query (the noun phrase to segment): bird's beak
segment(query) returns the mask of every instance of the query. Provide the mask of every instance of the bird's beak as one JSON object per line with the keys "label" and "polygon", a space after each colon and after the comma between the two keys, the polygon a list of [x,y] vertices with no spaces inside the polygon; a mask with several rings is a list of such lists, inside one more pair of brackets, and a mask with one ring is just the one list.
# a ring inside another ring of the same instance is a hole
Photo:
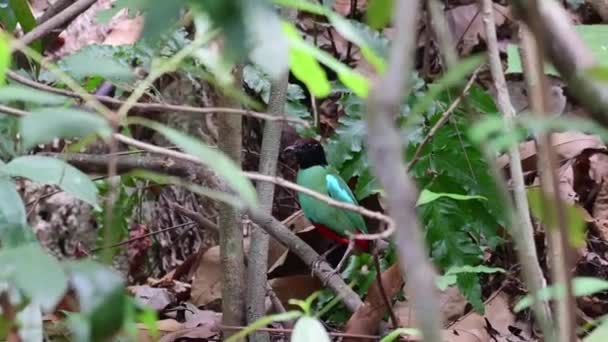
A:
{"label": "bird's beak", "polygon": [[283,150],[281,154],[282,154],[283,158],[285,158],[290,159],[294,157],[295,153],[295,147],[296,146],[292,145],[290,146],[289,146],[284,149]]}

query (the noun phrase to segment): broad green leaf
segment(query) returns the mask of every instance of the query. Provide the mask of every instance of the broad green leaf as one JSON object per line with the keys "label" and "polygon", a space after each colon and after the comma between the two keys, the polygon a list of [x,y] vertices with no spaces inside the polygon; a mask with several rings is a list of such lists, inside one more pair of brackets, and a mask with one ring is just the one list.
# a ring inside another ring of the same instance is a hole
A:
{"label": "broad green leaf", "polygon": [[223,153],[206,145],[199,140],[176,130],[156,122],[138,117],[136,118],[130,118],[129,121],[134,124],[139,124],[154,130],[162,134],[167,139],[181,148],[187,153],[192,155],[198,159],[216,173],[221,176],[230,187],[235,191],[237,191],[247,205],[253,207],[257,207],[257,195],[255,189],[249,180],[244,177],[239,167],[229,158]]}
{"label": "broad green leaf", "polygon": [[608,66],[604,65],[596,65],[598,66],[591,67],[585,70],[584,72],[587,76],[591,78],[605,83],[608,82]]}
{"label": "broad green leaf", "polygon": [[[599,63],[597,67],[602,66],[608,66],[608,43],[606,37],[608,37],[608,25],[575,25],[575,30],[579,36],[592,52],[597,62]],[[517,46],[513,44],[509,44],[507,48],[508,60],[508,67],[506,73],[521,73],[523,69],[518,51]],[[556,69],[551,64],[547,63],[545,66],[545,73],[555,75],[559,75]]]}
{"label": "broad green leaf", "polygon": [[98,263],[88,260],[81,261],[71,261],[66,264],[67,271],[71,288],[73,288],[79,301],[80,311],[87,319],[90,329],[90,341],[103,341],[120,330],[125,312],[125,296],[122,277],[108,268]]}
{"label": "broad green leaf", "polygon": [[6,103],[14,101],[19,101],[43,105],[62,105],[71,99],[63,96],[21,85],[11,84],[12,85],[7,85],[0,88],[0,102]]}
{"label": "broad green leaf", "polygon": [[[19,0],[9,0],[10,5],[21,27],[25,33],[29,32],[34,29],[37,25],[36,19],[33,14],[27,1]],[[37,40],[32,43],[33,48],[41,54],[43,49],[40,40]]]}
{"label": "broad green leaf", "polygon": [[[577,277],[572,280],[573,295],[576,297],[589,296],[599,292],[602,292],[608,290],[608,281],[599,278],[589,277]],[[536,295],[540,300],[545,301],[556,299],[563,298],[565,294],[565,289],[564,284],[558,284],[541,289]],[[519,312],[531,306],[532,302],[532,295],[527,295],[515,305],[514,310],[515,312]]]}
{"label": "broad green leaf", "polygon": [[170,184],[183,187],[194,193],[214,199],[231,205],[238,208],[243,208],[243,201],[239,198],[230,194],[223,192],[207,188],[184,180],[178,177],[169,176],[158,173],[142,170],[137,170],[130,172],[130,175],[141,178],[153,181],[159,184]]}
{"label": "broad green leaf", "polygon": [[144,9],[144,28],[142,34],[142,39],[151,42],[156,42],[163,34],[167,34],[177,23],[180,17],[180,12],[186,1],[182,0],[162,1],[150,1],[148,0]]}
{"label": "broad green leaf", "polygon": [[[557,213],[552,211],[555,207],[553,198],[544,198],[542,191],[538,188],[527,189],[527,195],[531,211],[534,216],[539,219],[550,229],[557,229],[558,219]],[[581,247],[585,242],[585,233],[586,224],[583,209],[577,206],[562,201],[562,205],[566,210],[568,234],[569,243],[574,247]],[[548,205],[543,205],[543,201],[548,202]]]}
{"label": "broad green leaf", "polygon": [[301,11],[304,11],[319,15],[325,15],[327,10],[325,7],[310,1],[292,0],[271,0],[276,4],[297,9]]}
{"label": "broad green leaf", "polygon": [[94,206],[97,206],[97,195],[98,191],[94,183],[90,180],[88,176],[72,166],[59,159],[49,157],[32,155],[30,156],[24,156],[14,159],[4,166],[0,166],[0,173],[4,173],[16,177],[23,177],[40,183],[59,186],[62,190]]}
{"label": "broad green leaf", "polygon": [[[296,28],[290,23],[283,22],[283,31],[287,34],[291,50],[296,49],[313,57],[337,73],[339,79],[344,85],[348,87],[358,96],[362,98],[366,98],[369,91],[369,83],[367,78],[339,61],[330,54],[311,44],[303,40],[300,36]],[[290,60],[290,66],[292,63]]]}
{"label": "broad green leaf", "polygon": [[287,311],[289,312],[280,313],[272,315],[265,316],[259,319],[252,323],[244,329],[226,339],[225,342],[235,342],[240,340],[256,330],[263,327],[275,322],[279,322],[290,321],[302,316],[302,313],[298,311]]}
{"label": "broad green leaf", "polygon": [[62,59],[58,62],[58,66],[65,72],[76,80],[81,81],[88,77],[96,76],[116,82],[132,83],[135,79],[135,75],[130,65],[114,56],[114,54],[118,51],[118,47],[98,45],[89,45]]}
{"label": "broad green leaf", "polygon": [[322,98],[328,96],[331,90],[331,86],[323,69],[315,59],[305,52],[294,49],[290,49],[290,62],[291,70],[295,76],[303,82],[315,97]]}
{"label": "broad green leaf", "polygon": [[370,47],[359,30],[348,20],[337,14],[328,11],[327,16],[335,29],[346,39],[359,46],[360,49],[363,56],[370,64],[374,66],[377,72],[381,74],[386,70],[386,63],[383,58],[377,55]]}
{"label": "broad green leaf", "polygon": [[485,197],[476,195],[466,195],[447,193],[436,193],[427,189],[423,189],[419,196],[416,206],[424,205],[434,201],[440,198],[445,197],[460,201],[467,200],[488,200]]}
{"label": "broad green leaf", "polygon": [[319,342],[330,342],[331,340],[329,336],[322,323],[318,319],[311,317],[307,316],[303,316],[295,323],[294,329],[292,333],[291,342],[308,342],[312,341]]}
{"label": "broad green leaf", "polygon": [[381,29],[385,27],[390,21],[393,13],[393,0],[370,0],[368,4],[366,15],[366,19],[369,26],[375,29]]}
{"label": "broad green leaf", "polygon": [[[0,227],[7,225],[26,225],[26,212],[21,198],[16,189],[16,186],[8,177],[0,175]],[[2,238],[2,228],[0,228],[0,241]],[[0,168],[5,165],[0,161]]]}
{"label": "broad green leaf", "polygon": [[583,342],[603,342],[607,340],[608,340],[608,320],[606,320],[598,326],[596,329],[583,339]]}
{"label": "broad green leaf", "polygon": [[51,141],[55,138],[64,138],[83,137],[95,133],[107,138],[111,133],[111,128],[105,119],[98,115],[85,111],[68,108],[56,107],[58,108],[40,108],[31,112],[31,114],[20,119],[20,132],[24,148],[28,149],[38,144],[47,143]]}
{"label": "broad green leaf", "polygon": [[6,35],[0,33],[0,85],[4,85],[6,80],[6,73],[10,66],[11,62],[11,49]]}
{"label": "broad green leaf", "polygon": [[421,334],[419,330],[414,328],[399,328],[392,331],[387,335],[380,340],[380,342],[392,342],[396,340],[398,338],[403,335],[408,336],[418,337],[422,335]]}
{"label": "broad green leaf", "polygon": [[36,243],[31,243],[19,247],[0,250],[0,280],[5,281],[14,286],[21,291],[34,302],[38,304],[45,310],[52,309],[59,301],[67,290],[68,286],[67,278],[58,261],[43,251],[41,246]]}
{"label": "broad green leaf", "polygon": [[422,98],[418,99],[415,105],[412,109],[409,115],[415,117],[425,112],[433,103],[436,98],[442,93],[448,89],[464,82],[465,77],[471,73],[481,65],[485,58],[480,55],[476,55],[465,58],[456,65],[448,70],[441,78],[429,86],[428,92]]}
{"label": "broad green leaf", "polygon": [[478,274],[481,273],[503,273],[506,271],[501,268],[490,267],[482,265],[472,266],[467,265],[463,266],[454,266],[449,268],[445,273],[445,274],[437,278],[437,282],[438,288],[442,291],[453,285],[457,283],[457,277],[459,274],[470,273]]}

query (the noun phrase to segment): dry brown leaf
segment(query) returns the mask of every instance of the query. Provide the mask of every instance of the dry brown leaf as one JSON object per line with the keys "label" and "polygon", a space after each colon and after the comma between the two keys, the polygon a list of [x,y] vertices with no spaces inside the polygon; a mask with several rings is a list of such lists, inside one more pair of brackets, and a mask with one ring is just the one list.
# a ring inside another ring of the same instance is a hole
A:
{"label": "dry brown leaf", "polygon": [[141,302],[142,304],[147,305],[157,311],[161,311],[176,301],[176,297],[165,288],[154,288],[150,286],[146,285],[140,286],[131,286],[127,288],[129,292],[133,294],[135,298]]}
{"label": "dry brown leaf", "polygon": [[285,308],[286,307],[289,311],[290,304],[288,303],[290,299],[303,299],[308,297],[316,291],[323,288],[322,283],[315,277],[308,275],[294,275],[291,276],[273,279],[269,281],[271,287]]}
{"label": "dry brown leaf", "polygon": [[183,339],[208,339],[219,334],[222,314],[213,311],[203,310],[199,310],[189,305],[188,310],[185,310],[186,316],[186,321],[182,324],[181,329],[178,330],[165,335],[158,341],[165,342],[170,342]]}
{"label": "dry brown leaf", "polygon": [[158,334],[157,338],[152,338],[147,325],[141,323],[137,323],[138,335],[138,341],[147,342],[157,341],[165,335],[171,333],[178,331],[183,329],[183,324],[178,322],[174,319],[164,319],[156,322],[156,326],[158,330]]}
{"label": "dry brown leaf", "polygon": [[139,38],[142,32],[143,28],[143,16],[137,16],[131,19],[127,17],[120,21],[115,24],[112,28],[110,32],[106,37],[103,44],[116,46],[121,45],[126,45],[135,43]]}
{"label": "dry brown leaf", "polygon": [[[456,286],[451,286],[438,294],[440,308],[443,316],[443,320],[447,322],[453,321],[462,316],[464,313],[468,302]],[[410,306],[410,302],[398,302],[395,306],[394,310],[400,321],[403,326],[415,326],[416,324],[414,317],[414,312]]]}
{"label": "dry brown leaf", "polygon": [[[485,39],[485,32],[482,21],[478,4],[473,4],[455,7],[446,11],[445,14],[449,29],[452,34],[452,39],[455,43],[462,37],[460,48],[463,55],[468,55],[475,46],[479,44],[480,38]],[[494,3],[494,15],[497,26],[502,26],[507,20],[512,20],[510,8]]]}
{"label": "dry brown leaf", "polygon": [[[377,332],[379,325],[387,311],[387,308],[377,282],[374,282],[370,288],[364,302],[352,316],[347,323],[345,329],[345,333],[356,334],[372,335]],[[395,296],[400,291],[403,286],[403,281],[399,266],[397,262],[381,274],[382,283],[386,295],[389,300]],[[353,339],[345,338],[344,341],[360,341],[360,339]]]}
{"label": "dry brown leaf", "polygon": [[[553,133],[552,135],[553,147],[561,160],[566,160],[574,158],[584,150],[590,148],[606,148],[600,139],[596,136],[573,131],[567,131],[569,132]],[[520,144],[519,148],[524,172],[536,170],[537,166],[536,156],[537,154],[535,143],[534,141],[528,141]],[[501,168],[509,166],[509,156],[506,153],[498,158],[497,164]]]}

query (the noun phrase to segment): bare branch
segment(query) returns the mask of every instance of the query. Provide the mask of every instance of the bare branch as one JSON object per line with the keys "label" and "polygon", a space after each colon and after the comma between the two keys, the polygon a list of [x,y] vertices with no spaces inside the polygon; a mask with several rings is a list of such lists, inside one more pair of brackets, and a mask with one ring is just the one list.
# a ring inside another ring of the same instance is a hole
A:
{"label": "bare branch", "polygon": [[441,341],[441,331],[440,314],[436,297],[435,272],[427,257],[427,253],[418,222],[416,210],[417,191],[415,185],[404,170],[402,147],[399,133],[395,127],[392,119],[397,112],[403,97],[407,92],[407,87],[412,70],[414,45],[419,2],[415,0],[400,0],[395,2],[393,23],[396,31],[391,50],[388,69],[384,75],[374,86],[369,97],[366,117],[368,129],[367,143],[372,169],[385,190],[389,209],[397,227],[396,237],[402,274],[407,276],[408,292],[411,296],[417,320],[423,335],[424,341],[435,342]]}
{"label": "bare branch", "polygon": [[[301,125],[305,127],[309,126],[308,122],[298,118],[288,116],[281,112],[281,115],[277,116],[270,115],[266,113],[258,112],[245,109],[218,107],[206,107],[204,108],[170,104],[156,103],[140,103],[133,104],[131,112],[140,113],[153,113],[180,112],[192,114],[206,114],[221,113],[248,116],[267,121],[288,122]],[[8,77],[17,82],[35,89],[46,91],[55,94],[78,99],[84,99],[78,93],[67,90],[55,88],[26,78],[12,71],[7,72]],[[114,109],[120,108],[126,102],[109,96],[97,95],[91,95],[100,102]]]}
{"label": "bare branch", "polygon": [[[517,247],[517,253],[522,265],[523,275],[529,290],[533,293],[546,286],[546,282],[539,264],[534,237],[534,229],[529,214],[529,209],[520,157],[519,147],[515,145],[509,149],[510,161],[510,170],[512,177],[516,212],[510,226],[514,230],[511,235]],[[486,36],[490,68],[497,94],[497,104],[504,118],[508,130],[513,130],[516,111],[511,103],[500,59],[497,40],[493,9],[491,0],[482,0],[482,13]],[[547,305],[535,300],[534,307],[534,312],[546,336],[550,336],[552,332],[550,321],[550,309]]]}

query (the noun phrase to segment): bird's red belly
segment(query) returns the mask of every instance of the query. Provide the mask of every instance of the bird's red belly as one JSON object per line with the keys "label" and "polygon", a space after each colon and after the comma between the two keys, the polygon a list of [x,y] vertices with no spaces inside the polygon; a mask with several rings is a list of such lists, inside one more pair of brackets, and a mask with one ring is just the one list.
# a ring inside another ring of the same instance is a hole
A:
{"label": "bird's red belly", "polygon": [[[349,245],[349,238],[345,237],[339,235],[332,230],[326,226],[321,224],[313,223],[313,225],[318,231],[321,235],[328,239],[341,244]],[[369,244],[369,240],[363,240],[355,239],[354,243],[356,247],[366,252],[368,252],[370,248]]]}

